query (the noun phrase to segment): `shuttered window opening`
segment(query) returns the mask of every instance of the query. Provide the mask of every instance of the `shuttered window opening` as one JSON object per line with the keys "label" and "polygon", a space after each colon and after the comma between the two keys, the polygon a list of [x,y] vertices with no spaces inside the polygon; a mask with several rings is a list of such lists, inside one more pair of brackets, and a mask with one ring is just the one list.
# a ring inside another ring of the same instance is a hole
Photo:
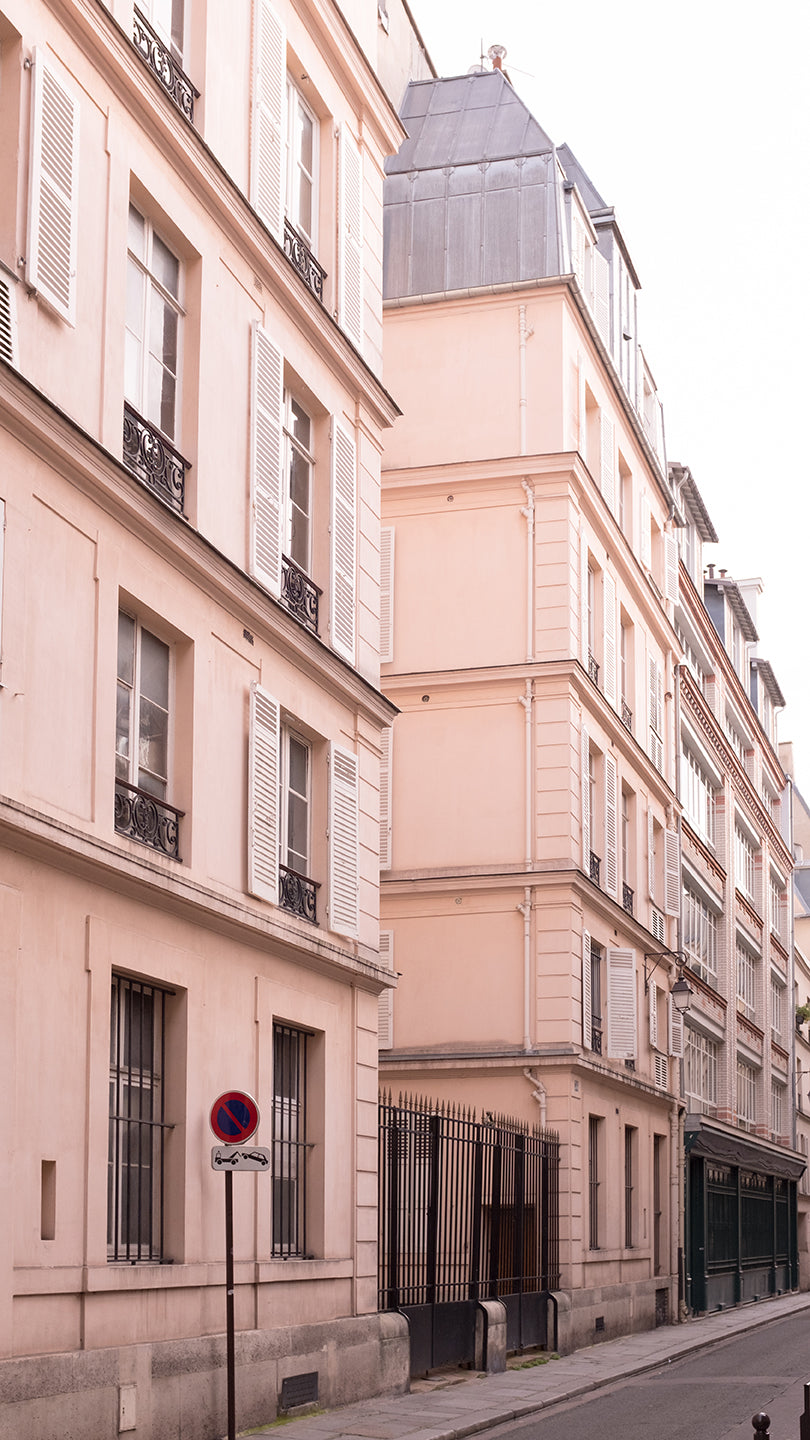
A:
{"label": "shuttered window opening", "polygon": [[[393,1010],[394,992],[393,988],[387,988],[380,993],[378,1004],[378,1049],[391,1049],[393,1045]],[[380,965],[393,972],[394,958],[394,932],[389,930],[380,930],[379,951]]]}
{"label": "shuttered window opening", "polygon": [[635,959],[633,950],[615,947],[607,949],[607,1052],[610,1057],[621,1059],[635,1059],[637,1021]]}
{"label": "shuttered window opening", "polygon": [[355,937],[359,930],[359,782],[357,756],[333,743],[330,748],[329,843],[329,921],[331,929],[344,936]]}
{"label": "shuttered window opening", "polygon": [[684,1058],[684,1043],[685,1027],[684,1016],[678,1009],[671,993],[668,997],[668,1051],[670,1056],[676,1058]]}
{"label": "shuttered window opening", "polygon": [[380,849],[379,862],[381,871],[389,869],[392,863],[391,845],[392,835],[392,808],[391,803],[392,781],[392,749],[393,727],[389,726],[382,731],[381,738],[380,783],[380,836],[379,845]]}
{"label": "shuttered window opening", "polygon": [[253,14],[254,50],[252,113],[250,199],[260,218],[280,243],[283,235],[285,176],[286,49],[286,31],[269,0],[254,0]]}
{"label": "shuttered window opening", "polygon": [[278,904],[279,810],[280,709],[277,701],[257,683],[251,685],[250,702],[248,889],[250,893],[273,904]]}
{"label": "shuttered window opening", "polygon": [[615,578],[606,570],[603,575],[603,687],[606,698],[615,709],[617,705],[618,679],[617,668],[617,588]]}
{"label": "shuttered window opening", "polygon": [[41,298],[71,325],[75,324],[76,312],[79,111],[77,103],[51,59],[40,46],[34,49],[26,273],[28,282]]}
{"label": "shuttered window opening", "polygon": [[591,938],[589,932],[583,930],[582,943],[582,1039],[583,1049],[592,1050],[592,1020],[593,1010],[592,1005]]}
{"label": "shuttered window opening", "polygon": [[274,596],[279,596],[281,587],[282,474],[283,442],[282,426],[283,408],[283,356],[260,322],[254,322],[252,334],[251,439],[250,464],[251,494],[250,572]]}
{"label": "shuttered window opening", "polygon": [[603,411],[600,416],[600,487],[603,496],[612,513],[616,512],[615,435],[613,420]]}
{"label": "shuttered window opening", "polygon": [[610,268],[609,263],[599,250],[594,248],[592,253],[593,257],[594,291],[594,318],[598,332],[606,348],[610,349],[611,340],[610,309]]}
{"label": "shuttered window opening", "polygon": [[665,911],[667,915],[678,917],[680,913],[681,882],[680,877],[680,850],[679,837],[677,831],[667,829],[664,833],[665,848],[664,852],[665,868]]}
{"label": "shuttered window opening", "polygon": [[605,887],[608,893],[616,899],[618,895],[618,817],[617,800],[618,778],[617,763],[612,755],[606,754],[604,758],[605,802]]}
{"label": "shuttered window opening", "polygon": [[18,342],[15,288],[13,282],[5,278],[0,272],[0,359],[13,366],[18,367]]}
{"label": "shuttered window opening", "polygon": [[331,538],[332,582],[330,614],[332,647],[353,665],[355,658],[356,536],[356,448],[354,440],[340,422],[332,419],[332,507]]}
{"label": "shuttered window opening", "polygon": [[339,246],[338,319],[347,336],[359,350],[363,349],[363,172],[361,152],[356,141],[344,123],[340,129],[339,174]]}
{"label": "shuttered window opening", "polygon": [[380,662],[384,663],[393,661],[394,537],[394,526],[381,528],[380,543]]}

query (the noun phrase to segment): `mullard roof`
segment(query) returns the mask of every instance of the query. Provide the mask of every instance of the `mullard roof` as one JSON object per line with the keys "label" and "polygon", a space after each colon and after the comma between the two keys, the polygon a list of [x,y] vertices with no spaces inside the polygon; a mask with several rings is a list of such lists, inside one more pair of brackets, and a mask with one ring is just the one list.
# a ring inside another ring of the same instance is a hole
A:
{"label": "mullard roof", "polygon": [[386,162],[385,204],[385,298],[389,299],[520,282],[564,273],[563,170],[555,146],[501,72],[496,70],[453,78],[411,82],[406,91],[400,116],[409,134],[397,155]]}

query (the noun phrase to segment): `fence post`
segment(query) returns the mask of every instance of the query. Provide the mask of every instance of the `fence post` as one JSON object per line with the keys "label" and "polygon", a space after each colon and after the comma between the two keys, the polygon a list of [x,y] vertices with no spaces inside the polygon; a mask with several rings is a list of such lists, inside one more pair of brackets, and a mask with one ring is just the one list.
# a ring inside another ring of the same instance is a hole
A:
{"label": "fence post", "polygon": [[752,1423],[755,1436],[761,1436],[765,1440],[769,1440],[770,1417],[765,1412],[760,1412],[752,1417]]}
{"label": "fence post", "polygon": [[810,1440],[810,1383],[804,1383],[804,1411],[800,1418],[800,1435],[799,1440]]}

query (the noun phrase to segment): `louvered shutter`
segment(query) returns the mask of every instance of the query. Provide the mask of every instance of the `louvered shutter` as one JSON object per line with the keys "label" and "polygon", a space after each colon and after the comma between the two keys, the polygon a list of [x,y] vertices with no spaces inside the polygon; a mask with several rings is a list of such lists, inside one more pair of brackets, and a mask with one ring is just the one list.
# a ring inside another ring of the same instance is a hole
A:
{"label": "louvered shutter", "polygon": [[354,440],[333,416],[331,448],[332,517],[331,525],[331,641],[335,650],[353,665],[355,660],[356,528],[356,449]]}
{"label": "louvered shutter", "polygon": [[664,833],[665,851],[665,911],[667,915],[678,917],[680,911],[680,854],[678,834],[675,830],[666,829]]}
{"label": "louvered shutter", "polygon": [[647,814],[648,830],[648,892],[651,899],[655,902],[656,886],[656,876],[654,830],[654,818],[652,809],[648,808]]}
{"label": "louvered shutter", "polygon": [[639,501],[640,521],[639,552],[641,563],[649,570],[651,566],[651,512],[649,502],[645,494],[642,494]]}
{"label": "louvered shutter", "polygon": [[580,536],[580,637],[582,663],[587,673],[589,656],[588,598],[588,549],[587,538],[583,532]]}
{"label": "louvered shutter", "polygon": [[664,536],[665,556],[665,598],[677,605],[679,601],[679,550],[677,540],[675,536],[667,532]]}
{"label": "louvered shutter", "polygon": [[250,567],[252,575],[275,596],[280,596],[281,578],[283,492],[283,443],[282,424],[283,402],[283,356],[258,320],[253,324],[251,391],[251,516]]}
{"label": "louvered shutter", "polygon": [[590,875],[590,859],[591,845],[590,822],[590,769],[589,762],[590,758],[589,737],[588,732],[583,723],[581,734],[581,774],[582,796],[582,867],[585,874]]}
{"label": "louvered shutter", "polygon": [[286,37],[284,25],[268,0],[254,0],[254,60],[252,109],[251,204],[272,234],[281,242],[283,235],[285,175],[286,53]]}
{"label": "louvered shutter", "polygon": [[389,869],[392,863],[391,850],[392,823],[391,806],[392,772],[392,746],[393,726],[388,726],[381,732],[380,791],[380,851],[379,862],[381,871]]}
{"label": "louvered shutter", "polygon": [[382,527],[380,542],[380,662],[385,663],[393,660],[394,533],[394,527]]}
{"label": "louvered shutter", "polygon": [[2,640],[3,636],[3,598],[4,590],[3,586],[4,574],[5,521],[5,501],[0,497],[0,674],[2,674],[3,652]]}
{"label": "louvered shutter", "polygon": [[[394,989],[388,987],[380,993],[378,1001],[378,1049],[390,1049],[393,1045],[393,1007]],[[393,972],[393,959],[394,937],[392,931],[381,930],[379,937],[379,965]]]}
{"label": "louvered shutter", "polygon": [[583,931],[582,944],[582,1039],[583,1049],[592,1050],[592,977],[591,938],[588,931]]}
{"label": "louvered shutter", "polygon": [[597,329],[602,340],[607,349],[611,349],[610,320],[610,264],[596,247],[592,252],[594,280],[594,317]]}
{"label": "louvered shutter", "polygon": [[668,1090],[668,1062],[667,1057],[657,1052],[654,1058],[655,1064],[654,1068],[655,1074],[655,1083],[657,1089]]}
{"label": "louvered shutter", "polygon": [[44,49],[35,47],[33,62],[31,146],[26,272],[28,283],[65,320],[73,326],[76,316],[76,261],[78,206],[78,106]]}
{"label": "louvered shutter", "polygon": [[584,361],[582,354],[578,352],[577,363],[578,407],[578,448],[580,456],[587,464],[587,428],[586,383]]}
{"label": "louvered shutter", "polygon": [[360,351],[363,344],[363,188],[362,157],[357,143],[345,124],[340,127],[339,182],[339,239],[338,320],[348,337]]}
{"label": "louvered shutter", "polygon": [[648,987],[649,1025],[649,1042],[652,1049],[658,1049],[658,988],[655,980],[650,980]]}
{"label": "louvered shutter", "polygon": [[618,779],[617,764],[614,756],[606,754],[604,760],[605,792],[605,883],[607,892],[616,899],[618,895],[618,822],[617,799]]}
{"label": "louvered shutter", "polygon": [[610,704],[616,709],[618,689],[617,660],[617,590],[615,578],[606,570],[603,575],[603,655],[604,693]]}
{"label": "louvered shutter", "polygon": [[358,763],[355,755],[334,743],[330,747],[329,843],[329,920],[331,929],[344,936],[356,936],[359,928],[359,836]]}
{"label": "louvered shutter", "polygon": [[607,1052],[609,1057],[621,1059],[634,1059],[636,1054],[636,1039],[637,1021],[634,952],[628,949],[615,948],[607,950]]}
{"label": "louvered shutter", "polygon": [[670,1056],[677,1058],[683,1058],[684,1052],[684,1015],[678,1011],[671,994],[668,997],[668,1049]]}
{"label": "louvered shutter", "polygon": [[13,366],[18,367],[17,323],[16,310],[16,295],[12,282],[0,274],[0,359]]}
{"label": "louvered shutter", "polygon": [[250,893],[274,904],[278,904],[279,818],[279,782],[280,714],[278,702],[258,684],[253,683],[250,694],[249,785],[248,889]]}
{"label": "louvered shutter", "polygon": [[648,677],[649,683],[648,698],[649,720],[649,755],[657,769],[663,773],[664,763],[664,749],[662,735],[663,707],[663,688],[661,668],[654,657],[648,655]]}
{"label": "louvered shutter", "polygon": [[603,410],[600,414],[600,486],[602,494],[611,511],[615,513],[616,507],[615,480],[615,454],[614,425],[612,420]]}

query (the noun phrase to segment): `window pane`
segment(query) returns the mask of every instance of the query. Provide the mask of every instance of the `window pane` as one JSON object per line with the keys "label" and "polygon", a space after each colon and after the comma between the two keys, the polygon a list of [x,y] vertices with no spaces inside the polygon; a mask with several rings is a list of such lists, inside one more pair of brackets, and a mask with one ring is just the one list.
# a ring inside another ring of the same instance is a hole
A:
{"label": "window pane", "polygon": [[129,685],[133,684],[134,672],[135,626],[134,620],[123,612],[119,612],[118,619],[118,656],[117,673],[119,678]]}
{"label": "window pane", "polygon": [[126,781],[130,780],[129,767],[130,752],[131,706],[132,692],[129,688],[119,682],[117,686],[116,709],[116,778]]}
{"label": "window pane", "polygon": [[128,232],[128,249],[141,260],[146,260],[146,231],[145,222],[143,218],[134,206],[130,205],[129,209]]}
{"label": "window pane", "polygon": [[138,785],[151,793],[162,797],[165,793],[167,775],[168,731],[168,713],[142,696],[140,701],[139,766]]}
{"label": "window pane", "polygon": [[141,633],[141,693],[164,709],[168,710],[169,664],[169,647],[145,629]]}
{"label": "window pane", "polygon": [[161,285],[175,298],[179,298],[179,262],[157,234],[153,234],[152,259],[152,272]]}
{"label": "window pane", "polygon": [[295,399],[290,399],[290,405],[292,420],[292,433],[296,441],[306,450],[311,453],[311,418]]}

